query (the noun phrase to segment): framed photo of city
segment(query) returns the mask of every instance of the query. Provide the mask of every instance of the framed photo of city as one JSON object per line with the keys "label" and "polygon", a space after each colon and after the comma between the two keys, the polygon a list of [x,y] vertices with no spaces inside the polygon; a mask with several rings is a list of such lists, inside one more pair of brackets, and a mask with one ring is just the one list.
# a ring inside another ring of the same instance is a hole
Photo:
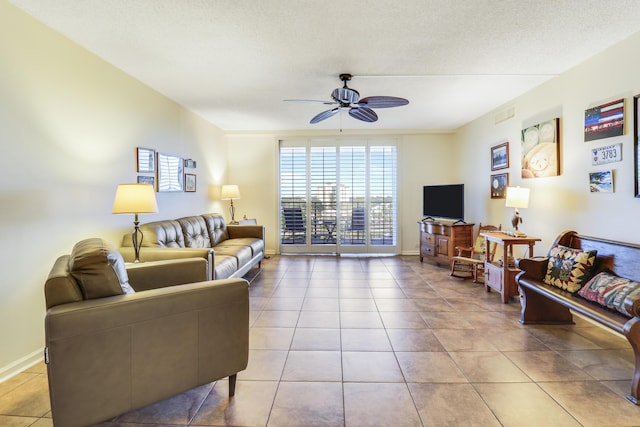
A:
{"label": "framed photo of city", "polygon": [[491,147],[491,171],[502,169],[509,168],[509,151],[508,142],[506,142],[501,144]]}
{"label": "framed photo of city", "polygon": [[585,110],[584,137],[585,142],[612,137],[624,135],[624,98]]}
{"label": "framed photo of city", "polygon": [[560,168],[559,155],[560,151],[559,128],[559,118],[554,118],[526,128],[522,130],[522,159],[521,174],[522,178],[534,178],[556,176],[560,174]]}
{"label": "framed photo of city", "polygon": [[155,189],[155,176],[151,176],[139,175],[137,178],[137,183],[140,184],[145,184],[152,185]]}

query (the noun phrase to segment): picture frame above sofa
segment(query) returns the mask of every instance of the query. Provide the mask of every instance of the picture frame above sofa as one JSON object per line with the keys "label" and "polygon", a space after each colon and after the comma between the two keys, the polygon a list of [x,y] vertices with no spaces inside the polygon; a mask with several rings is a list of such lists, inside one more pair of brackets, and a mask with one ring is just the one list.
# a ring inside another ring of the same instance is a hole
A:
{"label": "picture frame above sofa", "polygon": [[155,167],[156,163],[155,156],[155,150],[141,147],[137,147],[136,152],[136,164],[138,173],[154,173],[156,169]]}
{"label": "picture frame above sofa", "polygon": [[189,173],[185,174],[185,192],[196,192],[196,175],[194,174],[187,174]]}
{"label": "picture frame above sofa", "polygon": [[183,171],[184,165],[183,158],[165,153],[157,152],[157,192],[182,192],[184,189],[184,176]]}

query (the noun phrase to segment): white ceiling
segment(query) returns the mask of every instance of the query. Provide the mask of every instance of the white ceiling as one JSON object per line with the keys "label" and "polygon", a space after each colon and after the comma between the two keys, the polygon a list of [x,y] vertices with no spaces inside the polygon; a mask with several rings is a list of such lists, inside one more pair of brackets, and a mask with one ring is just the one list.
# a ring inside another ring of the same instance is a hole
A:
{"label": "white ceiling", "polygon": [[[490,111],[640,30],[640,0],[350,0],[12,0],[12,3],[99,56],[226,131],[333,129],[454,129]],[[337,76],[344,72],[355,75],[349,86],[364,96],[381,95],[409,98],[408,106],[376,110],[380,118],[376,123],[362,123],[342,113],[313,126],[308,123],[312,116],[330,107],[322,104],[282,102],[286,99],[330,100],[331,90],[342,85]]]}

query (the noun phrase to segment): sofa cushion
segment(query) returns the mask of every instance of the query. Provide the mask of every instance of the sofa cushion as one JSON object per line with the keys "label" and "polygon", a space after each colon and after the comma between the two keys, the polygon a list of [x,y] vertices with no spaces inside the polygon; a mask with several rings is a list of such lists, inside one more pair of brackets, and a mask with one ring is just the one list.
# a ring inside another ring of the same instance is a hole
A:
{"label": "sofa cushion", "polygon": [[223,217],[220,214],[212,213],[200,215],[205,221],[209,234],[210,240],[212,247],[214,247],[229,238],[226,224]]}
{"label": "sofa cushion", "polygon": [[214,271],[214,280],[223,279],[231,277],[238,269],[238,265],[236,257],[231,255],[215,254]]}
{"label": "sofa cushion", "polygon": [[616,275],[605,271],[597,274],[590,280],[579,290],[578,295],[588,300],[596,302],[604,306],[617,311],[630,317],[634,315],[626,310],[624,306],[625,297],[632,295],[640,295],[640,283]]}
{"label": "sofa cushion", "polygon": [[252,258],[252,251],[250,247],[246,246],[234,246],[226,245],[227,240],[221,244],[214,247],[214,251],[216,258],[217,262],[217,255],[225,255],[234,256],[237,260],[238,266],[243,266],[250,262]]}
{"label": "sofa cushion", "polygon": [[572,292],[577,292],[590,277],[591,272],[596,256],[596,251],[583,251],[579,249],[570,248],[562,245],[557,245],[550,250],[546,274],[544,280],[545,283]]}
{"label": "sofa cushion", "polygon": [[82,293],[84,299],[100,298],[134,292],[128,282],[128,277],[124,261],[120,253],[107,242],[98,238],[89,238],[75,244],[69,258],[69,272],[75,278]]}
{"label": "sofa cushion", "polygon": [[157,247],[182,248],[186,247],[182,230],[180,223],[174,220],[165,220],[163,221],[159,221],[147,223],[140,226],[140,230],[143,232],[144,238],[143,236],[142,246]]}
{"label": "sofa cushion", "polygon": [[264,241],[261,239],[250,237],[246,237],[242,238],[235,238],[226,240],[221,244],[228,246],[246,246],[250,247],[252,251],[252,255],[254,256],[264,251]]}
{"label": "sofa cushion", "polygon": [[182,230],[185,246],[191,248],[210,248],[211,246],[210,238],[204,218],[201,216],[190,216],[177,219],[177,221],[180,225]]}

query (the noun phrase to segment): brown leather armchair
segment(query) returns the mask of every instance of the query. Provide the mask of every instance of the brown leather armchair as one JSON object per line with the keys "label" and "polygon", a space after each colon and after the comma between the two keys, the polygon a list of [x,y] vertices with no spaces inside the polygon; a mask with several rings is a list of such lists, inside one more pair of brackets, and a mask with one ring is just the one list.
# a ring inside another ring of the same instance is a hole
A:
{"label": "brown leather armchair", "polygon": [[249,309],[248,284],[244,279],[205,281],[208,267],[205,259],[194,258],[133,264],[125,264],[120,254],[101,239],[87,239],[75,245],[71,254],[62,256],[55,262],[45,284],[47,311],[45,318],[46,358],[52,414],[54,425],[68,427],[89,425],[103,421],[207,383],[229,376],[229,396],[234,394],[236,373],[246,368],[248,360]]}

